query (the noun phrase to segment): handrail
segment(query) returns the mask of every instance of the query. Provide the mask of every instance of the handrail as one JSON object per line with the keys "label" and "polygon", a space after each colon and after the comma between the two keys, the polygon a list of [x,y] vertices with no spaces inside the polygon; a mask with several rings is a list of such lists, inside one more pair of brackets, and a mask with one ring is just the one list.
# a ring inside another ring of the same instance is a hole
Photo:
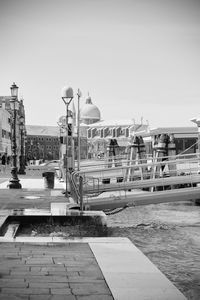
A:
{"label": "handrail", "polygon": [[[168,160],[164,160],[157,162],[153,162],[143,163],[138,165],[134,164],[130,166],[123,166],[107,168],[102,168],[92,169],[92,168],[85,170],[75,171],[76,174],[96,173],[97,172],[109,172],[112,170],[124,170],[132,168],[134,169],[138,169],[138,167],[144,167],[157,166],[165,164],[171,164],[176,163],[176,164],[180,162],[181,163],[189,162],[189,163],[193,162],[197,162],[197,160],[193,158],[191,159],[182,159]],[[166,157],[164,157],[159,158],[162,159]]]}
{"label": "handrail", "polygon": [[[141,159],[134,160],[126,159],[119,159],[118,156],[114,156],[116,157],[109,157],[113,159],[113,162],[111,163],[122,163],[122,165],[126,163],[126,164],[131,163],[131,165],[138,164],[139,164],[140,168],[143,164],[143,161],[146,160],[151,160],[152,162],[155,160],[153,156],[147,156]],[[188,157],[191,157],[192,155],[192,158],[188,158],[189,159],[200,159],[200,153],[192,153],[190,154],[179,154],[171,156],[165,156],[157,158],[159,159],[164,159],[169,162],[168,158],[173,158],[176,162],[180,161],[181,162]],[[88,168],[86,169],[91,169],[92,167],[107,166],[110,162],[104,160],[103,162],[101,161],[97,164],[98,163],[92,164],[86,164],[80,167],[83,169]],[[112,167],[108,168],[111,169]],[[128,166],[129,168],[130,166],[130,165]],[[171,159],[170,161],[172,161]],[[150,161],[149,163],[151,163]]]}
{"label": "handrail", "polygon": [[96,192],[117,191],[122,190],[127,191],[125,190],[136,189],[140,189],[153,187],[157,187],[162,186],[162,187],[167,186],[171,186],[175,187],[175,185],[180,185],[187,184],[191,185],[193,184],[200,183],[200,174],[199,174],[194,175],[178,176],[164,177],[152,179],[144,179],[133,181],[128,181],[116,183],[104,184],[103,183],[97,188],[92,187],[88,187],[83,191],[88,193],[86,194],[93,194]]}
{"label": "handrail", "polygon": [[[86,160],[89,161],[94,161],[101,162],[105,162],[105,160],[106,160],[113,157],[116,159],[127,160],[128,154],[122,156],[121,155],[111,156],[107,156],[102,159],[96,159]],[[200,153],[196,152],[197,153],[180,154],[174,154],[173,157],[183,157],[188,156],[186,157],[191,156],[200,156]],[[147,154],[147,152],[144,156],[144,160],[146,158],[151,158],[154,156],[151,154]],[[163,156],[167,158],[170,157],[172,156],[170,156]],[[84,160],[81,161],[84,162]]]}

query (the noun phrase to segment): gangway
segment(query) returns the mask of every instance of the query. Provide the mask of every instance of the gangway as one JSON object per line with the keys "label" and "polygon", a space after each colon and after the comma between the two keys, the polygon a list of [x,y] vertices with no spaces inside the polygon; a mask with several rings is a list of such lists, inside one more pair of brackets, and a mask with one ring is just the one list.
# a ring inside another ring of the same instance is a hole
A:
{"label": "gangway", "polygon": [[84,208],[88,210],[104,210],[129,207],[134,206],[154,204],[183,201],[192,201],[200,199],[200,187],[194,187],[192,188],[187,188],[161,191],[147,192],[143,192],[135,190],[131,192],[120,191],[117,193],[103,193],[102,195],[94,197],[84,197]]}
{"label": "gangway", "polygon": [[[163,161],[156,162],[152,160],[148,159],[148,163],[143,164],[131,165],[133,177],[127,181],[127,171],[130,165],[127,165],[127,161],[119,160],[122,162],[122,166],[109,168],[104,164],[102,162],[100,166],[91,167],[93,166],[83,168],[79,171],[74,171],[71,175],[71,181],[76,190],[79,191],[79,178],[83,177],[83,194],[84,202],[91,207],[96,207],[100,200],[100,206],[115,206],[132,205],[132,203],[142,203],[143,200],[146,203],[153,203],[155,197],[161,197],[165,201],[179,201],[179,199],[190,199],[192,197],[196,199],[200,198],[200,191],[198,185],[200,183],[199,162],[199,154],[189,154],[191,155],[176,156],[176,159],[169,157]],[[163,174],[155,174],[154,178],[151,177],[151,171],[156,166],[160,166],[164,170]],[[130,193],[136,190],[140,191],[145,190],[138,199],[138,193]],[[141,176],[141,170],[147,170],[145,176]],[[118,194],[113,200],[111,196],[113,192]],[[170,172],[173,165],[176,165],[172,173]],[[174,171],[176,168],[176,175]],[[161,188],[164,191],[160,191]],[[79,200],[78,196],[77,203]]]}

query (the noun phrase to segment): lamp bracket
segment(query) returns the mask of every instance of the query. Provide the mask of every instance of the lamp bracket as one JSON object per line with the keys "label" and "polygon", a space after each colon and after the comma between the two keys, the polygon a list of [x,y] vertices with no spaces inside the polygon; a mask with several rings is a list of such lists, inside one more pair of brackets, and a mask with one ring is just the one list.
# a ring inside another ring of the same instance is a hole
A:
{"label": "lamp bracket", "polygon": [[[69,105],[71,102],[73,98],[70,98],[62,97],[62,99],[65,104],[65,105]],[[65,99],[70,99],[68,101]]]}

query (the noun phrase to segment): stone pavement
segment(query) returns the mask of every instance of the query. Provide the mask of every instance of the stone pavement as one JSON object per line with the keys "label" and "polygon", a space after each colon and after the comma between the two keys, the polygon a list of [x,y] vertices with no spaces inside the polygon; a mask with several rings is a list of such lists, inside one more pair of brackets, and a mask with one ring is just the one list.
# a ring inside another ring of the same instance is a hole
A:
{"label": "stone pavement", "polygon": [[126,238],[90,238],[67,240],[61,239],[54,243],[46,241],[49,239],[43,238],[43,241],[34,243],[34,241],[27,243],[22,242],[0,243],[0,299],[5,300],[5,299],[14,300],[20,299],[33,300],[45,299],[98,300],[187,300],[168,279],[151,263],[149,259]]}
{"label": "stone pavement", "polygon": [[4,179],[4,182],[0,182],[0,210],[14,209],[21,208],[40,208],[46,209],[50,208],[50,202],[66,202],[66,199],[63,193],[61,192],[65,190],[64,183],[60,182],[56,177],[55,180],[55,189],[44,189],[44,180],[41,178],[20,178],[20,182],[22,185],[22,189],[7,189],[8,179]]}
{"label": "stone pavement", "polygon": [[[42,178],[37,178],[31,179],[33,178],[20,178],[20,182],[22,186],[23,189],[44,189],[44,179]],[[56,177],[55,180],[55,184],[54,188],[57,189],[64,189],[65,187],[65,183],[63,182],[59,182],[59,181]],[[7,186],[9,182],[9,180],[5,178],[5,179],[0,185],[0,189],[7,189]]]}
{"label": "stone pavement", "polygon": [[57,300],[61,299],[70,300],[101,300],[113,300],[113,298],[100,269],[88,244],[78,243],[56,244],[49,244],[43,245],[39,244],[9,243],[1,243],[0,246],[0,299],[5,300],[7,299],[12,300],[22,299],[27,300]]}

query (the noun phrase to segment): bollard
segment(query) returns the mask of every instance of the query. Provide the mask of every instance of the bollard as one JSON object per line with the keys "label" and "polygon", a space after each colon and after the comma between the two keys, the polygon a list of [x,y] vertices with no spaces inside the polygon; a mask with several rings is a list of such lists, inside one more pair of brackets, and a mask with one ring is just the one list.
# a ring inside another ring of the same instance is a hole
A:
{"label": "bollard", "polygon": [[137,158],[137,152],[139,140],[137,136],[136,135],[133,139],[133,141],[131,145],[130,144],[128,151],[129,149],[128,157],[129,155],[128,162],[128,166],[130,166],[127,170],[126,172],[125,181],[131,181],[131,177],[132,178],[134,174],[134,170],[133,170],[132,166],[135,165],[135,162],[134,162]]}
{"label": "bollard", "polygon": [[[141,135],[138,139],[138,159],[140,164],[144,164],[147,163],[146,154],[146,148],[142,137]],[[147,177],[147,167],[142,167],[141,170],[141,178],[143,179]]]}
{"label": "bollard", "polygon": [[55,176],[54,172],[44,172],[45,173],[42,173],[43,178],[44,176],[44,187],[49,189],[53,189],[54,187],[54,176]]}
{"label": "bollard", "polygon": [[[176,147],[174,139],[174,135],[172,134],[170,135],[169,135],[168,152],[168,156],[171,156],[167,159],[171,160],[175,160],[176,158]],[[170,176],[177,176],[177,170],[176,163],[170,163],[172,164],[168,164],[168,167]]]}
{"label": "bollard", "polygon": [[80,201],[80,210],[83,211],[83,177],[81,176],[79,176],[79,187]]}

